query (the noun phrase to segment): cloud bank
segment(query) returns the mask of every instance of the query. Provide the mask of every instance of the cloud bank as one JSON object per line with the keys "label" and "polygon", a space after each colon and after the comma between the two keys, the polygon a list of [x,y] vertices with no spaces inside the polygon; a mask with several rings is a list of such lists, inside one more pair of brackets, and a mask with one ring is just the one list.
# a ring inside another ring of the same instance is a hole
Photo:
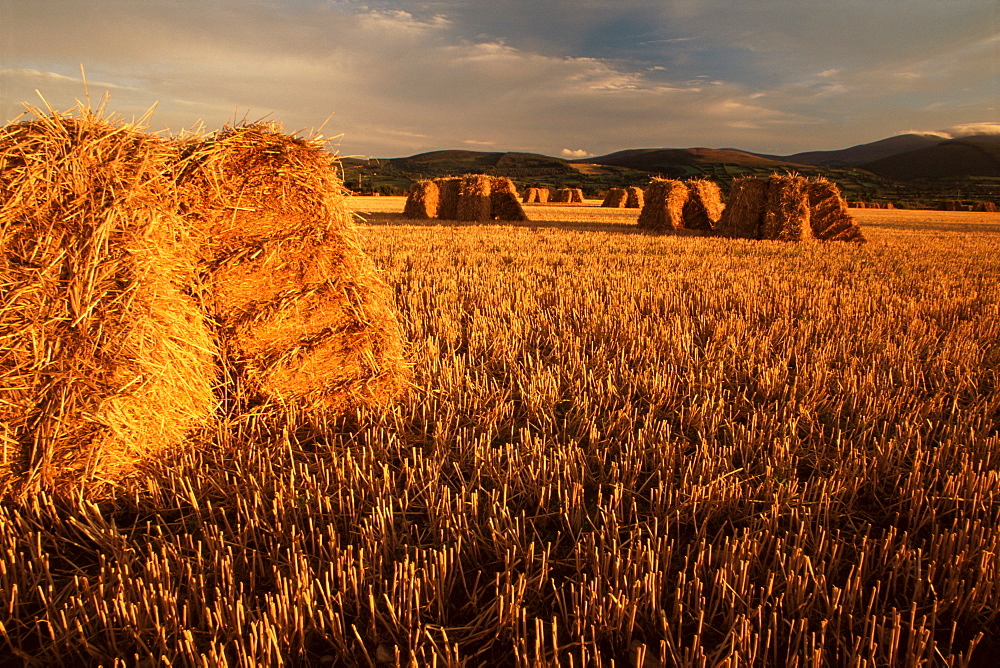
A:
{"label": "cloud bank", "polygon": [[125,0],[38,1],[4,5],[0,41],[6,69],[0,70],[0,115],[5,121],[20,112],[19,100],[40,104],[35,88],[57,109],[85,96],[79,65],[86,69],[91,99],[110,93],[110,109],[136,117],[158,102],[152,125],[177,131],[203,121],[210,129],[232,120],[270,117],[283,121],[288,131],[316,129],[332,114],[324,132],[342,135],[341,153],[385,157],[456,147],[530,151],[558,155],[585,142],[591,154],[643,146],[729,146],[774,153],[847,146],[899,133],[904,127],[987,128],[1000,124],[983,119],[1000,117],[1000,39],[990,31],[998,6],[989,0],[970,0],[959,7],[930,0],[901,0],[890,8],[848,0],[773,0],[767,3],[734,3],[728,0],[620,0],[614,4],[592,0],[466,0],[390,1],[296,0],[136,3]]}

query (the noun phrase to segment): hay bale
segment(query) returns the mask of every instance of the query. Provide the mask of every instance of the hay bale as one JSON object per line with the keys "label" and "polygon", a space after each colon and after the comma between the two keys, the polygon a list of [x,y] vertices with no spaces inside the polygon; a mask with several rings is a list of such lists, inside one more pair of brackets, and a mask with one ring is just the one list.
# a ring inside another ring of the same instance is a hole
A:
{"label": "hay bale", "polygon": [[404,217],[412,219],[431,219],[437,217],[440,197],[440,191],[438,186],[434,181],[423,180],[415,183],[410,188],[403,211]]}
{"label": "hay bale", "polygon": [[461,187],[461,178],[455,177],[449,177],[434,180],[439,190],[439,200],[437,217],[440,219],[451,220],[458,220],[458,207],[459,195]]}
{"label": "hay bale", "polygon": [[538,189],[532,187],[526,189],[522,199],[523,203],[533,203],[538,201]]}
{"label": "hay bale", "polygon": [[516,187],[510,179],[505,177],[490,177],[490,192],[491,218],[506,221],[527,221],[528,217],[525,213],[518,198]]}
{"label": "hay bale", "polygon": [[973,210],[979,212],[988,212],[993,213],[997,212],[997,207],[994,202],[984,201],[979,201],[974,204]]}
{"label": "hay bale", "polygon": [[569,203],[572,196],[569,188],[558,188],[552,193],[551,202],[556,203]]}
{"label": "hay bale", "polygon": [[688,189],[682,181],[654,178],[645,190],[643,207],[639,214],[638,223],[638,228],[662,231],[675,231],[683,228],[683,209],[688,197]]}
{"label": "hay bale", "polygon": [[826,241],[849,241],[861,243],[865,241],[860,228],[847,212],[847,205],[836,183],[821,177],[806,180],[805,189],[808,199],[810,222],[813,235],[818,239]]}
{"label": "hay bale", "polygon": [[570,190],[568,202],[571,203],[583,203],[584,199],[583,193],[582,189],[578,188],[573,188],[568,190]]}
{"label": "hay bale", "polygon": [[626,189],[627,197],[625,208],[636,208],[641,209],[644,202],[644,194],[642,188],[635,186],[631,186]]}
{"label": "hay bale", "polygon": [[763,221],[761,227],[761,239],[788,241],[806,241],[814,238],[811,226],[809,200],[806,188],[806,179],[796,175],[772,174],[768,181],[768,189]]}
{"label": "hay bale", "polygon": [[492,220],[491,201],[491,181],[489,176],[483,175],[467,175],[462,178],[460,183],[457,212],[457,221],[485,222]]}
{"label": "hay bale", "polygon": [[359,406],[385,404],[401,391],[406,378],[401,335],[390,292],[356,242],[345,190],[322,142],[287,136],[277,124],[253,124],[226,128],[190,146],[179,182],[186,219],[204,236],[202,273],[205,289],[205,305],[218,325],[226,373],[233,381],[225,401],[236,414],[270,406],[311,415],[327,415]]}
{"label": "hay bale", "polygon": [[625,208],[627,197],[627,193],[625,189],[621,188],[611,188],[602,202],[601,207],[608,208]]}
{"label": "hay bale", "polygon": [[0,494],[23,494],[40,489],[59,494],[81,492],[91,498],[101,498],[144,463],[161,458],[210,420],[215,406],[215,341],[197,305],[185,290],[194,280],[195,253],[184,221],[177,216],[170,166],[177,156],[173,147],[136,126],[101,117],[87,109],[74,110],[0,128],[0,317],[0,377]]}
{"label": "hay bale", "polygon": [[546,203],[550,201],[551,191],[547,188],[538,188],[537,200],[536,201],[540,203]]}
{"label": "hay bale", "polygon": [[768,185],[768,180],[749,177],[742,177],[734,180],[730,191],[728,204],[724,208],[716,230],[719,235],[734,238],[756,239],[760,237],[767,197]]}
{"label": "hay bale", "polygon": [[685,182],[688,189],[688,197],[683,206],[683,225],[686,229],[699,230],[710,230],[714,229],[720,218],[724,209],[721,191],[716,183],[703,179],[695,179]]}

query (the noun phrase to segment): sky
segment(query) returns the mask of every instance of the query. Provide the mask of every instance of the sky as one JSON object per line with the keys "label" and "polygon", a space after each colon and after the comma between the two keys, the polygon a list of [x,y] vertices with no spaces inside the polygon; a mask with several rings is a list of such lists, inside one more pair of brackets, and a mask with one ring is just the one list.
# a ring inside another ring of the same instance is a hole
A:
{"label": "sky", "polygon": [[572,158],[643,147],[730,147],[771,154],[843,148],[907,132],[937,132],[947,136],[1000,131],[1000,0],[371,0],[0,0],[0,123],[12,120],[29,105],[65,111],[88,96],[93,106],[108,94],[107,110],[131,121],[156,106],[146,125],[175,134],[200,125],[209,130],[239,121],[276,120],[290,133],[323,132],[342,156],[400,157],[437,149],[534,152]]}

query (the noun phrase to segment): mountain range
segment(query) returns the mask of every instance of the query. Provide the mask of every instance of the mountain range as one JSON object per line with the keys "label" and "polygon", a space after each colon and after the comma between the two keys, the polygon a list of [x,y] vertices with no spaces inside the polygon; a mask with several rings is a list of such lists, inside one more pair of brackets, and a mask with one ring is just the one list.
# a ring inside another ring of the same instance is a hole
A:
{"label": "mountain range", "polygon": [[673,178],[709,177],[726,186],[739,176],[758,176],[777,171],[826,176],[836,181],[850,198],[875,200],[972,197],[1000,201],[1000,135],[978,135],[956,138],[914,133],[900,135],[839,150],[801,152],[790,155],[771,155],[730,148],[651,148],[629,149],[598,156],[573,160],[533,153],[450,150],[433,151],[402,158],[376,159],[343,158],[345,183],[359,191],[404,192],[414,180],[469,173],[486,173],[510,177],[520,184],[547,187],[581,187],[595,194],[610,187],[646,184],[651,175]]}

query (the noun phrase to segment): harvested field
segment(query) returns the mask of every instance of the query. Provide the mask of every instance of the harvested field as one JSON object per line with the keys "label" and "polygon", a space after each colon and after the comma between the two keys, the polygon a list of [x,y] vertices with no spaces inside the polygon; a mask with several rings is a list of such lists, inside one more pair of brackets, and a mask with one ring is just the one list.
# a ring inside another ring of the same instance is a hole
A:
{"label": "harvested field", "polygon": [[403,198],[353,198],[368,220],[361,242],[391,284],[415,358],[414,391],[391,412],[360,411],[319,443],[287,433],[262,443],[231,435],[191,447],[158,470],[156,485],[137,488],[113,507],[35,501],[1,508],[1,645],[11,658],[45,665],[134,665],[147,658],[182,665],[613,665],[693,666],[990,665],[1000,627],[1000,384],[1000,214],[859,209],[868,244],[804,244],[647,234],[634,227],[638,211],[575,205],[528,208],[547,219],[508,225],[402,220]]}

